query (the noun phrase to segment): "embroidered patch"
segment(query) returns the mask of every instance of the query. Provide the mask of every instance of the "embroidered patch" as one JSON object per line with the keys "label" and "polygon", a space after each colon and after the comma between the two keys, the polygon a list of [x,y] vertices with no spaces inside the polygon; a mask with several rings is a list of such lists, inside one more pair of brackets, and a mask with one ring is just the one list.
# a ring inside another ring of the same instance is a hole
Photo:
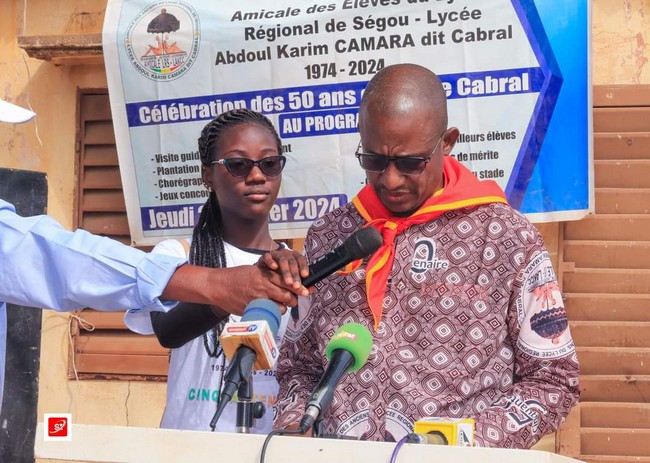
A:
{"label": "embroidered patch", "polygon": [[411,269],[412,273],[420,274],[428,271],[429,270],[445,270],[449,268],[449,261],[440,259],[436,255],[436,243],[434,240],[427,238],[421,238],[415,243]]}

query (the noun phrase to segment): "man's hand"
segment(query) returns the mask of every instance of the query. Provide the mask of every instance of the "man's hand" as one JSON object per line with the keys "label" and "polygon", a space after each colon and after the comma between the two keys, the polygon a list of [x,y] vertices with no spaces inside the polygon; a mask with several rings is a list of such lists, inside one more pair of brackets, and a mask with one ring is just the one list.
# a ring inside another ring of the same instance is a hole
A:
{"label": "man's hand", "polygon": [[297,295],[309,296],[309,291],[301,285],[300,280],[295,280],[287,277],[287,272],[290,277],[295,273],[291,269],[299,268],[297,275],[302,274],[303,267],[308,272],[306,262],[303,257],[301,264],[288,260],[281,259],[281,263],[276,263],[277,268],[264,264],[251,265],[217,269],[195,266],[187,264],[180,266],[172,276],[161,296],[161,299],[198,303],[218,307],[230,313],[237,314],[242,314],[247,305],[253,300],[259,298],[271,299],[286,306],[292,306],[297,305]]}
{"label": "man's hand", "polygon": [[242,308],[231,313],[241,314],[250,301],[259,298],[264,298],[273,300],[278,303],[283,314],[288,306],[294,306],[298,304],[297,296],[301,296],[309,295],[309,291],[301,285],[299,281],[288,280],[278,269],[271,269],[265,264],[258,263],[253,266],[248,266],[234,267],[227,270],[234,270],[228,278],[232,278],[231,282],[229,286],[233,292],[237,292],[240,298],[238,301],[234,295],[232,303],[236,301],[238,306]]}
{"label": "man's hand", "polygon": [[291,288],[295,295],[309,295],[302,290],[306,288],[301,285],[301,280],[309,275],[309,267],[306,258],[298,252],[287,249],[279,249],[265,253],[259,260],[256,265],[267,268],[277,273],[282,277],[284,285]]}

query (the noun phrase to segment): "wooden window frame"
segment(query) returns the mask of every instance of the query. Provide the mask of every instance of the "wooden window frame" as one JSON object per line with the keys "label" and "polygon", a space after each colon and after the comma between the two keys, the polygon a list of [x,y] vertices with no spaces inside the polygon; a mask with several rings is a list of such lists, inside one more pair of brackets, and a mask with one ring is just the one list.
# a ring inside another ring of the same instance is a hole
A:
{"label": "wooden window frame", "polygon": [[[117,156],[117,152],[107,89],[78,89],[77,93],[76,156],[76,204],[74,214],[74,223],[76,227],[85,229],[92,233],[115,239],[125,244],[132,242],[129,230]],[[71,324],[72,344],[69,355],[68,378],[126,380],[166,381],[170,350],[160,346],[154,335],[145,336],[130,331],[123,323],[124,312],[100,312],[87,308],[75,313],[83,322],[74,317]]]}

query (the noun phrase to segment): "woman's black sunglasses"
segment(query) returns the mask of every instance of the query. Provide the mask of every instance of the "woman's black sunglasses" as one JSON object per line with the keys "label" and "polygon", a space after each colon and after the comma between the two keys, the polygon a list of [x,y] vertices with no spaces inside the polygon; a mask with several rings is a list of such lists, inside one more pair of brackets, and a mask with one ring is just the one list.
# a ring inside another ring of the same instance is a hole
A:
{"label": "woman's black sunglasses", "polygon": [[233,177],[244,178],[248,176],[255,165],[261,170],[264,175],[271,177],[278,176],[282,171],[286,162],[286,157],[282,155],[272,156],[255,161],[247,158],[230,158],[217,160],[210,163],[223,165]]}

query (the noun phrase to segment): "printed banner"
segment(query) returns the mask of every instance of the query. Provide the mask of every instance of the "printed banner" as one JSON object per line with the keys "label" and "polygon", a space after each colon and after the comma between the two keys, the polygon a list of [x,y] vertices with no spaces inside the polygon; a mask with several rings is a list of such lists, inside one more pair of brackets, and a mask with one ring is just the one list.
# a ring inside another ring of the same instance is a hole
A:
{"label": "printed banner", "polygon": [[164,238],[189,236],[208,194],[202,184],[197,139],[204,125],[223,111],[243,107],[261,111],[278,127],[287,161],[280,195],[270,215],[272,233],[279,238],[303,237],[313,220],[349,201],[365,183],[365,175],[353,154],[358,144],[357,119],[360,99],[369,79],[386,65],[409,62],[426,66],[440,76],[449,100],[449,124],[462,132],[452,153],[481,179],[494,179],[505,189],[509,202],[535,221],[577,220],[593,210],[593,168],[591,138],[590,3],[578,0],[482,0],[412,0],[258,1],[218,2],[203,0],[108,0],[103,34],[104,52],[119,160],[131,233],[135,244],[153,244]]}

